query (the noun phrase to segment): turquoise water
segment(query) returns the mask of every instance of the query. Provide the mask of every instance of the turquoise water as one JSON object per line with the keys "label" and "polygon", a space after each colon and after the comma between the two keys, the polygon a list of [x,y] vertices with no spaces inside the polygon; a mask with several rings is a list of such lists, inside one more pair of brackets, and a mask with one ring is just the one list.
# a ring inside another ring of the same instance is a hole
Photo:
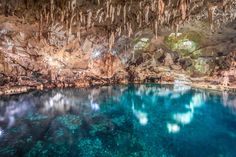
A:
{"label": "turquoise water", "polygon": [[58,89],[46,91],[36,92],[8,97],[0,97],[0,157],[11,156],[40,157],[110,157],[236,157],[236,95],[225,92],[212,92],[201,90],[192,89],[186,86],[182,86],[152,85],[109,86],[85,89]]}

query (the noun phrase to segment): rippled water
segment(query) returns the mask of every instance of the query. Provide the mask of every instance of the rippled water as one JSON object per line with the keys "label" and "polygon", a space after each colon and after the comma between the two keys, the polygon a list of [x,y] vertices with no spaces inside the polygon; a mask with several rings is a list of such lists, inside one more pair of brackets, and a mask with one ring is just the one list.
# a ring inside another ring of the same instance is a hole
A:
{"label": "rippled water", "polygon": [[55,157],[63,156],[94,157],[156,157],[163,156],[170,157],[174,156],[179,157],[236,157],[236,96],[225,92],[212,92],[192,89],[186,86],[171,86],[151,85],[147,85],[112,86],[84,89],[74,89],[54,90],[39,92],[33,92],[22,95],[7,97],[0,97],[0,156],[21,156],[42,157],[46,156]]}

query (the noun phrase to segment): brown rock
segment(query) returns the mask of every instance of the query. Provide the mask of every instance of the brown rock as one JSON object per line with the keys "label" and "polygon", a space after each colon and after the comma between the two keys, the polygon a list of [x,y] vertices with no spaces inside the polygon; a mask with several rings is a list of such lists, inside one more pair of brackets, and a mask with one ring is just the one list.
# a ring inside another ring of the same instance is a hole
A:
{"label": "brown rock", "polygon": [[165,66],[169,66],[174,64],[174,62],[170,53],[166,53],[166,56],[164,60]]}

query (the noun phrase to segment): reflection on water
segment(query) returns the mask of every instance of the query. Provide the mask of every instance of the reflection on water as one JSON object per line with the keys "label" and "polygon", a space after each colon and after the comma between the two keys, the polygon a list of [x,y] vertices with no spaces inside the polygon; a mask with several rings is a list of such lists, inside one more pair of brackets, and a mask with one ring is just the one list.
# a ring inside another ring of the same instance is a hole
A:
{"label": "reflection on water", "polygon": [[225,107],[229,107],[232,111],[232,112],[236,114],[236,97],[231,95],[229,97],[229,93],[228,93],[226,91],[222,92],[222,94],[223,100],[222,100]]}
{"label": "reflection on water", "polygon": [[194,94],[191,99],[189,104],[188,104],[185,106],[187,110],[186,112],[177,113],[173,114],[173,118],[175,121],[175,123],[173,124],[167,123],[167,127],[169,132],[172,133],[176,133],[180,131],[180,125],[185,125],[190,124],[194,116],[194,110],[197,108],[201,107],[205,102],[204,93],[200,93],[198,94]]}
{"label": "reflection on water", "polygon": [[236,142],[236,118],[234,113],[236,99],[235,95],[223,92],[223,94],[194,90],[189,87],[179,83],[173,86],[147,85],[113,86],[85,89],[75,89],[53,90],[41,92],[34,92],[22,95],[9,97],[2,97],[0,100],[0,156],[93,156],[169,156],[235,156]]}

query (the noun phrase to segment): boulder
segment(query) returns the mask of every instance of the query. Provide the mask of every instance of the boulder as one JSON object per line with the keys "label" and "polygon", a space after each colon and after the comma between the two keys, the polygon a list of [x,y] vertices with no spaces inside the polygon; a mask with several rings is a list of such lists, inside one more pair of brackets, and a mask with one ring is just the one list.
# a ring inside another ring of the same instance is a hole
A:
{"label": "boulder", "polygon": [[161,48],[159,49],[156,51],[155,51],[154,55],[154,59],[158,62],[162,62],[162,61],[165,57],[165,53],[163,49]]}
{"label": "boulder", "polygon": [[83,45],[82,48],[83,52],[88,52],[92,49],[93,43],[89,40],[86,38],[86,40],[85,40]]}
{"label": "boulder", "polygon": [[200,58],[202,57],[198,58],[197,60],[194,60],[193,67],[194,67],[194,71],[192,72],[202,75],[209,75],[214,69],[215,65],[213,60],[208,58]]}
{"label": "boulder", "polygon": [[165,66],[169,66],[174,64],[174,62],[170,53],[166,53],[166,55],[164,61]]}
{"label": "boulder", "polygon": [[192,59],[188,57],[189,58],[183,58],[179,59],[179,62],[183,69],[185,69],[185,70],[193,64],[192,61]]}

